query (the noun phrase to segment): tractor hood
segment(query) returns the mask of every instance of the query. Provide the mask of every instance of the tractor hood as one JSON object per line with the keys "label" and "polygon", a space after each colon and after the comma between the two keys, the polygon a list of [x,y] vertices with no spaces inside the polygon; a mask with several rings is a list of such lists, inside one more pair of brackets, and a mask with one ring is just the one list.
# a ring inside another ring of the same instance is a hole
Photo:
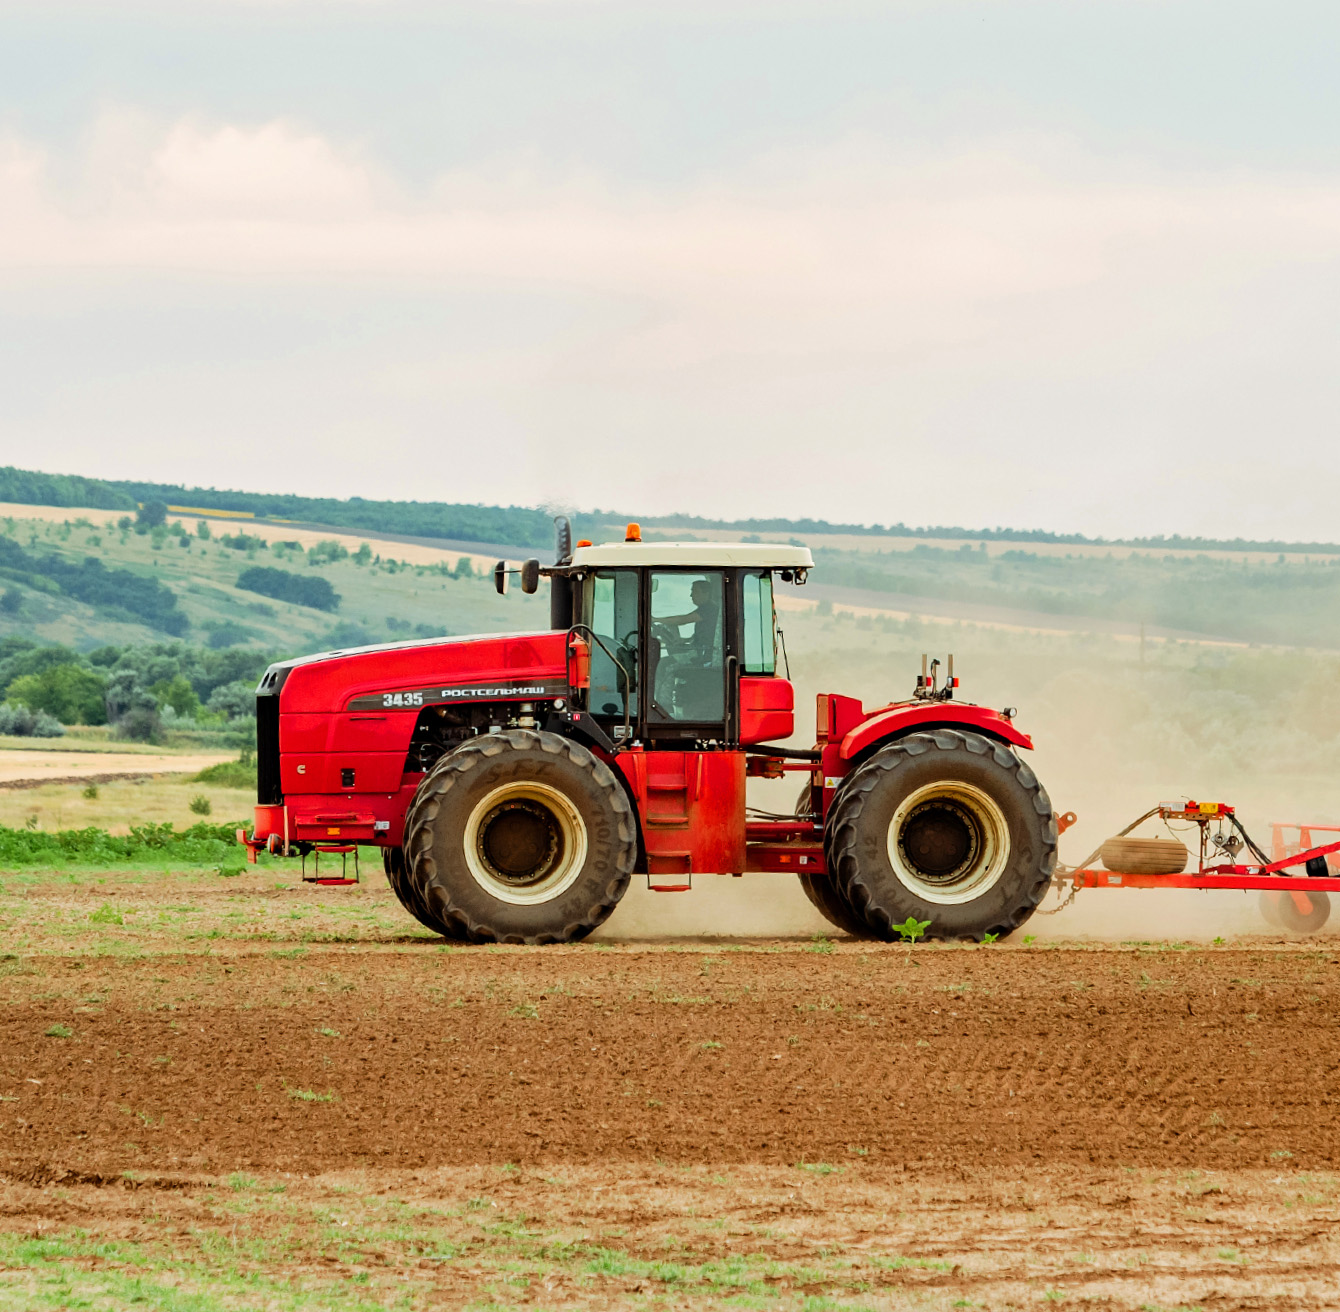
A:
{"label": "tractor hood", "polygon": [[279,697],[281,712],[324,712],[416,709],[425,705],[484,700],[544,698],[567,695],[567,631],[549,630],[525,634],[488,634],[384,644],[324,652],[270,665],[257,688],[257,698]]}

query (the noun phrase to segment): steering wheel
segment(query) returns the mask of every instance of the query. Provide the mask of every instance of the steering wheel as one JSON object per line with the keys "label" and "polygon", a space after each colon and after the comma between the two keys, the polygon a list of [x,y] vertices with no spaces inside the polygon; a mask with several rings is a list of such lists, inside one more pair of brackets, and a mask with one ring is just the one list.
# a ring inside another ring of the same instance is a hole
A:
{"label": "steering wheel", "polygon": [[671,654],[681,652],[689,645],[674,625],[662,622],[652,622],[650,629],[651,636],[657,639],[661,644],[664,652]]}

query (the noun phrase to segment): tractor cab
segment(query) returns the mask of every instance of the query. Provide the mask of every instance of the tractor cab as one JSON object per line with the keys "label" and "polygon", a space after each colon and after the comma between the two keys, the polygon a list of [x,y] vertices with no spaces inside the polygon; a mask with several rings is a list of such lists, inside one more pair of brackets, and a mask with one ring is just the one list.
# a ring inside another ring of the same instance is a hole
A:
{"label": "tractor cab", "polygon": [[556,618],[570,618],[568,627],[590,644],[590,679],[585,709],[614,741],[637,739],[651,748],[707,750],[787,738],[794,728],[794,692],[788,679],[779,676],[773,581],[802,582],[813,563],[809,548],[767,543],[644,543],[633,525],[624,543],[576,546],[569,562],[553,569]]}

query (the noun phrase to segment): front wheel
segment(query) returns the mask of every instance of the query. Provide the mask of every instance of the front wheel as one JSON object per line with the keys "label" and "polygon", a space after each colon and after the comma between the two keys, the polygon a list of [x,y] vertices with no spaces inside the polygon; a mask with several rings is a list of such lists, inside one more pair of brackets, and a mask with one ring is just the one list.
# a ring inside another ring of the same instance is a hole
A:
{"label": "front wheel", "polygon": [[943,729],[909,735],[880,749],[846,780],[832,807],[825,830],[825,860],[843,896],[875,936],[888,940],[898,937],[897,927],[910,919],[926,925],[927,937],[949,939],[1007,935],[1028,919],[1048,889],[1056,863],[1057,829],[1049,797],[1030,768],[1003,744],[960,730]]}
{"label": "front wheel", "polygon": [[581,939],[607,918],[626,890],[637,852],[635,819],[628,797],[610,769],[583,746],[556,734],[526,730],[510,730],[473,739],[444,757],[422,783],[407,819],[405,842],[407,877],[414,900],[444,932],[478,942],[553,943]]}
{"label": "front wheel", "polygon": [[383,850],[383,861],[388,883],[403,907],[424,927],[450,938],[457,938],[460,934],[453,932],[452,927],[441,924],[428,912],[417,894],[406,865],[403,847],[388,847]]}

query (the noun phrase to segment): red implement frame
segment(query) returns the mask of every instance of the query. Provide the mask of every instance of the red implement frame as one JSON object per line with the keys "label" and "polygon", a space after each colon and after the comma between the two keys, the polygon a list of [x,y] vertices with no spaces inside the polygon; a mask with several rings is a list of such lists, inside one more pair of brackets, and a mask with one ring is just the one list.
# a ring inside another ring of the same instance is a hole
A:
{"label": "red implement frame", "polygon": [[[1246,837],[1236,820],[1234,808],[1224,803],[1188,803],[1155,807],[1124,833],[1157,814],[1161,819],[1193,821],[1200,827],[1200,857],[1196,873],[1164,874],[1141,874],[1088,868],[1088,864],[1066,872],[1064,880],[1076,888],[1166,888],[1264,890],[1276,892],[1340,892],[1340,875],[1288,875],[1281,872],[1323,857],[1332,873],[1340,862],[1340,841],[1312,846],[1312,832],[1340,833],[1340,826],[1273,824],[1271,860],[1253,865],[1234,863],[1207,864],[1208,830],[1210,823],[1227,821]],[[1286,841],[1284,832],[1297,829],[1300,841],[1296,843]]]}

